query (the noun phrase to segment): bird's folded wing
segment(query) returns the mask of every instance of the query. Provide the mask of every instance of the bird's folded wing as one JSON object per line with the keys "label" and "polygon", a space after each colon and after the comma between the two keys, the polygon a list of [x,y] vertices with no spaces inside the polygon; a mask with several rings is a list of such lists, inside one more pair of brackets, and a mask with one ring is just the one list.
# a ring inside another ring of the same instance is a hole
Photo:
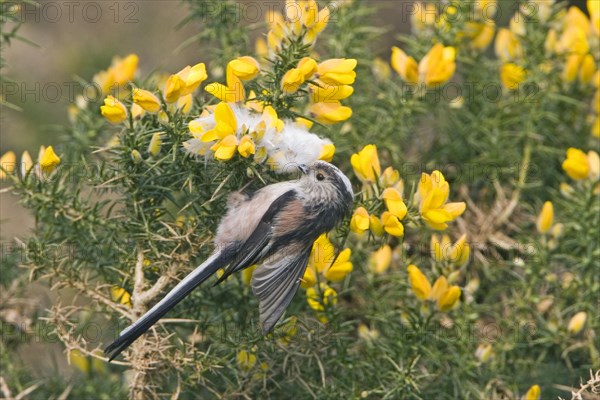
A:
{"label": "bird's folded wing", "polygon": [[260,318],[263,332],[267,333],[273,328],[293,298],[299,286],[302,277],[305,271],[311,251],[311,247],[297,242],[281,249],[277,254],[273,254],[266,260],[253,272],[252,283],[253,292],[259,300]]}
{"label": "bird's folded wing", "polygon": [[[269,248],[272,243],[274,219],[281,214],[285,214],[288,207],[301,207],[301,202],[297,199],[295,190],[289,190],[275,200],[264,214],[256,228],[245,242],[238,249],[236,259],[225,269],[224,273],[215,284],[216,285],[222,282],[230,275],[237,271],[247,268],[256,263],[269,252]],[[239,222],[243,224],[244,220]]]}

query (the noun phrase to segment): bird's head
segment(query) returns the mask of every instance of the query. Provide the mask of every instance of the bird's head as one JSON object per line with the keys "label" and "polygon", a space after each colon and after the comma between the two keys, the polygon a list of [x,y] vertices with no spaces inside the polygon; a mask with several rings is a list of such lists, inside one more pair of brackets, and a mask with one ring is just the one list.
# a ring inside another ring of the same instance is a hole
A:
{"label": "bird's head", "polygon": [[299,183],[305,193],[312,201],[325,203],[330,202],[339,206],[335,207],[346,211],[351,209],[353,204],[353,195],[352,185],[346,175],[335,166],[325,161],[316,161],[309,165],[300,165],[299,168],[302,173]]}

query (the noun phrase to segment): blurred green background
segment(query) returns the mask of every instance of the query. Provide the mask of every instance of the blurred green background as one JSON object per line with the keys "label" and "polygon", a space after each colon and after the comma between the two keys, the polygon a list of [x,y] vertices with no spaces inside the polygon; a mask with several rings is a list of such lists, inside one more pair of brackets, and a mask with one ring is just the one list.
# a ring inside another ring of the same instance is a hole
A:
{"label": "blurred green background", "polygon": [[[28,6],[20,13],[25,23],[19,31],[20,35],[36,45],[16,41],[1,54],[8,64],[3,73],[15,82],[1,89],[7,94],[6,100],[22,109],[18,111],[5,107],[0,108],[0,155],[11,149],[18,154],[27,149],[35,158],[39,145],[58,145],[68,120],[67,107],[75,98],[70,89],[80,78],[89,82],[95,73],[109,66],[113,56],[135,53],[140,57],[140,73],[142,77],[156,70],[175,72],[187,65],[211,60],[211,48],[203,48],[196,42],[184,47],[180,46],[202,30],[201,22],[177,28],[187,14],[187,4],[174,0],[153,0],[149,1],[41,1],[39,7]],[[395,42],[395,35],[408,32],[408,16],[402,16],[400,4],[413,2],[396,0],[371,0],[379,9],[376,18],[380,26],[388,27],[390,33],[373,45],[384,59],[388,58],[390,45]],[[20,349],[20,356],[29,361],[34,373],[43,374],[47,369],[69,371],[61,345],[50,347],[36,340]],[[33,219],[17,205],[17,197],[2,195],[0,199],[1,240],[8,240],[15,236],[24,236],[32,226]],[[42,307],[52,305],[53,295],[42,287],[34,286],[30,288],[32,298],[39,298]],[[515,2],[511,0],[501,1],[502,6],[513,10]],[[255,4],[275,4],[269,0]],[[570,2],[582,6],[584,0]],[[507,19],[511,13],[505,12],[503,16]]]}

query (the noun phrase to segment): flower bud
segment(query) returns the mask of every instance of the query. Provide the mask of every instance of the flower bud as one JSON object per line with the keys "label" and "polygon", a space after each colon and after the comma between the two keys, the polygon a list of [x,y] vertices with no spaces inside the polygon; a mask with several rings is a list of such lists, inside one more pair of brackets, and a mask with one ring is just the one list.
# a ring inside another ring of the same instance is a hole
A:
{"label": "flower bud", "polygon": [[161,103],[158,97],[149,91],[143,89],[135,88],[133,91],[133,102],[141,107],[146,111],[151,113],[155,113],[159,111],[161,107]]}
{"label": "flower bud", "polygon": [[551,201],[546,201],[543,206],[541,211],[538,217],[536,226],[539,233],[544,234],[548,232],[552,226],[554,213],[553,209],[553,205]]}
{"label": "flower bud", "polygon": [[410,284],[413,292],[418,299],[424,301],[430,298],[431,290],[432,290],[431,285],[428,280],[425,276],[416,265],[410,264],[407,269],[408,271]]}
{"label": "flower bud", "polygon": [[587,313],[582,311],[583,312],[579,312],[572,317],[569,322],[567,328],[568,332],[574,335],[578,334],[583,328],[586,322],[587,318]]}
{"label": "flower bud", "polygon": [[360,207],[355,210],[351,219],[350,228],[353,232],[361,234],[369,228],[370,219],[369,221],[369,215],[367,211],[364,207]]}

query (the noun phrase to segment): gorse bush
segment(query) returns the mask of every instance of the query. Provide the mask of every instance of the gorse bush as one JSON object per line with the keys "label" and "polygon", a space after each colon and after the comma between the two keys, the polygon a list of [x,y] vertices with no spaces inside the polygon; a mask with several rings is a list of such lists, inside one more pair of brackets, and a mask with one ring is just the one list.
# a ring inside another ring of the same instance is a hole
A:
{"label": "gorse bush", "polygon": [[[29,279],[67,295],[25,328],[27,334],[42,326],[65,347],[66,357],[85,379],[68,381],[55,375],[34,388],[24,366],[12,358],[19,342],[3,334],[2,351],[6,389],[17,393],[29,387],[31,399],[70,393],[74,398],[239,398],[534,399],[579,396],[598,390],[598,367],[600,238],[599,73],[600,2],[588,0],[586,12],[562,3],[532,0],[500,5],[491,0],[403,4],[400,13],[411,18],[412,33],[400,37],[387,54],[376,54],[369,44],[386,30],[375,26],[375,3],[288,1],[280,9],[264,6],[265,25],[249,27],[241,23],[239,3],[190,1],[187,25],[203,22],[198,34],[183,45],[200,42],[212,49],[210,56],[175,71],[139,76],[137,54],[117,56],[109,67],[92,77],[68,112],[71,123],[63,143],[44,143],[36,160],[26,151],[19,159],[11,150],[2,156],[2,178],[36,218],[34,234],[14,244],[15,252],[3,260],[4,287]],[[258,305],[249,288],[252,267],[216,286],[202,285],[110,365],[101,350],[213,251],[212,240],[231,193],[256,190],[272,182],[296,178],[296,166],[321,159],[334,163],[351,177],[356,194],[354,211],[338,228],[316,240],[299,292],[273,332],[264,336],[258,326]],[[507,26],[498,25],[503,13],[512,15]],[[15,322],[0,315],[5,330]],[[260,30],[253,47],[251,29]]]}

